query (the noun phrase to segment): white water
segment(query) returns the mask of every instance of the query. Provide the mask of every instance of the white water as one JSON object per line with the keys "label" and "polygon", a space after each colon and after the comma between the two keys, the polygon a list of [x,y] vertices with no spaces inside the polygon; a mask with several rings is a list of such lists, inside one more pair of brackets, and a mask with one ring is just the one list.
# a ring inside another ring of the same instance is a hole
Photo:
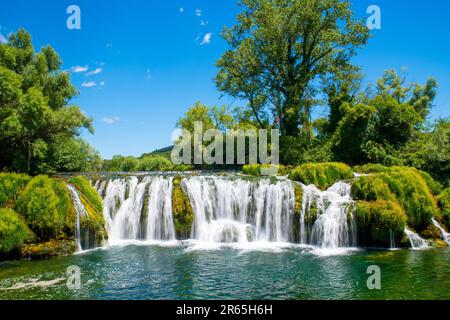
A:
{"label": "white water", "polygon": [[409,239],[411,246],[411,248],[415,250],[419,250],[428,248],[428,244],[427,241],[420,237],[419,235],[412,231],[407,228],[405,228],[405,233]]}
{"label": "white water", "polygon": [[75,234],[77,246],[77,252],[83,251],[82,245],[81,232],[80,222],[81,218],[85,217],[89,217],[88,213],[87,213],[86,209],[82,203],[78,193],[76,189],[72,186],[71,185],[67,185],[67,187],[71,196],[76,215],[76,225]]}
{"label": "white water", "polygon": [[435,226],[441,231],[442,235],[442,239],[449,244],[450,244],[450,233],[447,233],[445,229],[433,218],[432,221]]}
{"label": "white water", "polygon": [[[119,244],[124,241],[131,240],[144,240],[148,241],[169,240],[175,240],[175,231],[173,223],[171,193],[172,195],[172,178],[154,177],[144,177],[141,181],[136,177],[117,179],[113,179],[107,183],[101,182],[96,183],[97,190],[105,189],[103,193],[104,216],[109,237],[109,244]],[[146,207],[144,206],[147,199]]]}
{"label": "white water", "polygon": [[294,188],[289,181],[280,181],[274,185],[267,180],[261,180],[257,182],[253,182],[242,180],[233,180],[217,177],[191,177],[182,181],[187,192],[195,214],[195,219],[192,231],[191,238],[202,242],[221,243],[247,243],[256,241],[285,243],[290,241],[292,222],[292,215],[295,202]]}
{"label": "white water", "polygon": [[[356,247],[356,226],[351,211],[351,205],[352,201],[350,195],[351,186],[343,182],[338,182],[326,191],[321,191],[313,185],[307,186],[303,186],[303,205],[300,220],[300,240],[302,244],[312,244],[320,247],[324,249],[336,249],[346,247]],[[310,215],[313,205],[316,209],[317,219],[312,227],[310,235],[305,220],[310,221]]]}

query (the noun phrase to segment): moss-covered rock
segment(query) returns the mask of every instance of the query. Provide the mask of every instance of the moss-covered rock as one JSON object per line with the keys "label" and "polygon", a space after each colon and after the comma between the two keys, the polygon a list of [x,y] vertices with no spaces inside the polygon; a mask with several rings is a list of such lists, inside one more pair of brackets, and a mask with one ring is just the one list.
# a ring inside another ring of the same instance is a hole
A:
{"label": "moss-covered rock", "polygon": [[294,186],[295,200],[295,214],[296,214],[300,215],[302,210],[303,204],[303,189],[299,184],[295,184]]}
{"label": "moss-covered rock", "polygon": [[431,223],[431,219],[435,216],[439,214],[436,201],[427,183],[421,174],[415,170],[408,168],[395,167],[379,173],[373,173],[367,176],[361,176],[354,181],[352,187],[352,195],[355,200],[373,201],[380,200],[388,200],[393,201],[400,205],[406,212],[408,219],[408,225],[419,232],[425,230]]}
{"label": "moss-covered rock", "polygon": [[307,163],[309,164],[304,164],[297,167],[289,174],[289,179],[296,181],[306,184],[306,185],[313,184],[323,190],[328,188],[338,181],[343,180],[350,179],[354,176],[352,171],[350,167],[344,164],[340,163]]}
{"label": "moss-covered rock", "polygon": [[45,241],[58,238],[65,225],[71,204],[70,197],[64,182],[52,179],[47,176],[42,175],[34,178],[30,182],[19,196],[14,206],[18,212],[24,216],[28,225],[38,238],[39,241]]}
{"label": "moss-covered rock", "polygon": [[[94,248],[101,245],[103,241],[107,239],[107,233],[103,213],[103,206],[102,201],[98,193],[92,186],[89,180],[86,177],[80,176],[69,178],[68,183],[74,187],[77,191],[82,204],[86,211],[86,215],[80,217],[80,225],[83,248]],[[66,223],[66,228],[70,230],[70,234],[74,236],[74,230],[76,223],[76,214],[72,204],[70,209],[69,218]]]}
{"label": "moss-covered rock", "polygon": [[0,211],[0,255],[9,254],[15,250],[21,247],[24,242],[30,237],[30,231],[24,221],[23,218],[11,209],[2,208]]}
{"label": "moss-covered rock", "polygon": [[51,240],[45,243],[31,244],[27,244],[22,246],[20,250],[20,254],[22,258],[29,259],[45,259],[58,256],[70,255],[76,252],[77,246],[75,240]]}
{"label": "moss-covered rock", "polygon": [[394,202],[390,201],[379,200],[370,202],[364,201],[357,201],[354,216],[358,230],[358,244],[364,246],[373,246],[390,247],[392,239],[397,243],[401,242],[404,234],[404,230],[406,226],[407,217],[404,209]]}
{"label": "moss-covered rock", "polygon": [[187,194],[183,188],[181,183],[183,178],[177,176],[173,181],[172,201],[174,222],[176,233],[178,239],[185,239],[189,238],[192,227],[194,220],[194,212],[190,203],[189,198]]}
{"label": "moss-covered rock", "polygon": [[20,192],[29,182],[32,178],[29,176],[24,174],[6,173],[0,173],[0,207],[12,206]]}

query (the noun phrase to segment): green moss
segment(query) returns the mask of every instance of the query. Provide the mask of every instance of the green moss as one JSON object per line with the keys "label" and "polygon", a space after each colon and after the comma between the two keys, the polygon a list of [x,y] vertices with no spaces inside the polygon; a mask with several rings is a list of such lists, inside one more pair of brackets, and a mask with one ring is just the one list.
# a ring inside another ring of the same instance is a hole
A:
{"label": "green moss", "polygon": [[68,182],[78,190],[86,199],[96,211],[101,212],[102,212],[103,208],[102,200],[100,196],[96,190],[92,187],[90,182],[86,177],[80,176],[76,176],[78,177],[73,177],[68,180]]}
{"label": "green moss", "polygon": [[446,188],[439,196],[438,199],[438,203],[440,211],[440,215],[443,221],[447,226],[448,230],[450,230],[450,188]]}
{"label": "green moss", "polygon": [[1,208],[0,211],[0,254],[8,254],[14,250],[20,248],[25,241],[29,238],[30,232],[28,228],[22,218],[17,213],[10,209]]}
{"label": "green moss", "polygon": [[28,175],[23,174],[7,173],[0,173],[0,207],[10,206],[14,203],[18,195],[23,188],[28,184],[31,179]]}
{"label": "green moss", "polygon": [[265,168],[268,174],[265,175],[276,175],[280,176],[287,175],[289,172],[289,168],[285,166],[281,165],[269,165],[254,164],[250,165],[244,165],[242,171],[242,173],[246,175],[257,176],[261,176],[262,174],[261,170]]}
{"label": "green moss", "polygon": [[[80,226],[84,244],[86,247],[93,248],[101,244],[103,240],[107,239],[107,233],[103,213],[103,207],[102,200],[97,191],[92,186],[89,180],[86,177],[80,176],[69,178],[68,183],[77,189],[81,201],[87,212],[87,216],[81,217],[80,222]],[[74,235],[74,229],[76,221],[76,215],[72,204],[66,227],[70,230],[70,235]]]}
{"label": "green moss", "polygon": [[184,238],[188,238],[190,234],[194,220],[194,212],[190,203],[189,198],[181,184],[182,178],[177,176],[173,181],[173,186],[172,201],[174,221],[176,231],[178,239]]}
{"label": "green moss", "polygon": [[419,232],[427,228],[431,223],[431,219],[435,216],[439,214],[437,207],[436,201],[427,183],[421,174],[416,170],[411,170],[410,168],[394,167],[388,170],[357,178],[352,186],[352,195],[355,200],[375,201],[378,200],[390,200],[396,202],[405,210],[408,217],[408,225]]}
{"label": "green moss", "polygon": [[308,185],[313,184],[323,190],[328,188],[338,181],[348,179],[350,179],[354,176],[350,167],[344,164],[340,163],[307,163],[309,164],[304,164],[297,167],[289,173],[289,179],[300,182]]}
{"label": "green moss", "polygon": [[29,259],[44,259],[58,256],[69,255],[75,253],[77,248],[75,240],[52,240],[44,243],[32,244],[28,244],[21,247],[20,253],[22,258]]}
{"label": "green moss", "polygon": [[380,164],[368,164],[361,166],[357,166],[353,168],[353,171],[359,173],[371,174],[372,173],[380,173],[405,172],[410,171],[408,172],[414,173],[420,175],[427,185],[430,190],[433,194],[438,195],[442,190],[442,185],[438,182],[433,179],[429,174],[423,171],[410,167],[394,166],[390,167],[384,166]]}
{"label": "green moss", "polygon": [[396,203],[391,201],[378,200],[378,201],[369,202],[365,201],[358,201],[354,212],[354,216],[358,230],[358,241],[360,245],[371,246],[381,246],[390,247],[391,241],[391,236],[397,243],[401,242],[406,225],[407,217],[403,208]]}
{"label": "green moss", "polygon": [[70,198],[67,190],[60,181],[51,179],[47,176],[42,175],[34,178],[30,182],[19,196],[15,204],[16,210],[25,217],[27,223],[34,232],[40,241],[45,241],[51,239],[57,238],[62,231],[66,221],[67,216],[69,212],[70,202]]}
{"label": "green moss", "polygon": [[385,200],[393,199],[394,197],[389,187],[385,181],[381,177],[377,175],[371,175],[369,176],[362,176],[356,179],[352,184],[351,193],[353,199],[358,200],[368,201]]}
{"label": "green moss", "polygon": [[294,185],[295,199],[295,214],[296,214],[300,215],[302,210],[303,202],[303,189],[300,185],[296,184]]}

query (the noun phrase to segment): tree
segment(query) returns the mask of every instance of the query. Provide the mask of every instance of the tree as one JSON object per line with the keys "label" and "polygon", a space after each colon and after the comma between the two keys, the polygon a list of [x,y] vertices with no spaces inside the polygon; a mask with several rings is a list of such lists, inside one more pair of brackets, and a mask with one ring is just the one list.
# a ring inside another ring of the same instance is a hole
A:
{"label": "tree", "polygon": [[223,36],[230,47],[218,62],[219,70],[216,80],[218,88],[225,93],[238,98],[246,99],[255,120],[261,125],[265,107],[269,103],[280,124],[283,135],[296,136],[301,125],[309,126],[310,118],[308,114],[314,97],[307,96],[309,86],[317,86],[318,77],[334,73],[350,65],[350,60],[358,48],[367,43],[369,32],[363,21],[354,20],[349,1],[343,0],[241,0],[243,11],[237,18],[238,22],[234,27],[224,29]]}
{"label": "tree", "polygon": [[48,46],[43,48],[38,52],[34,51],[29,33],[22,29],[9,37],[8,43],[0,45],[0,167],[30,173],[39,173],[42,168],[48,167],[46,163],[49,157],[49,150],[56,140],[73,138],[81,133],[81,129],[86,128],[93,134],[92,120],[82,113],[77,106],[69,105],[69,101],[78,93],[71,83],[69,73],[61,71],[62,62],[52,47]]}

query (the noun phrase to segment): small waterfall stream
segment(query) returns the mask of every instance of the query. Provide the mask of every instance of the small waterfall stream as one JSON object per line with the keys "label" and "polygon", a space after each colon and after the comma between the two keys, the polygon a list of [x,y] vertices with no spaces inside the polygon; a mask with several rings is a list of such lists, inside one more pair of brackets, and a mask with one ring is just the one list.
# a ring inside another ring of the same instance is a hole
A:
{"label": "small waterfall stream", "polygon": [[407,228],[405,228],[405,233],[409,239],[411,246],[412,249],[417,250],[424,249],[428,247],[428,245],[427,241],[420,237],[419,235],[412,231]]}
{"label": "small waterfall stream", "polygon": [[[72,186],[71,185],[67,185],[72,200],[76,215],[76,219],[75,234],[77,246],[77,252],[83,251],[83,246],[82,244],[83,240],[81,234],[80,220],[84,217],[89,217],[88,213],[87,213],[86,209],[82,203],[79,195],[77,190]],[[87,240],[87,243],[89,243],[89,240]]]}
{"label": "small waterfall stream", "polygon": [[445,229],[433,218],[432,221],[435,226],[441,231],[442,235],[442,239],[450,245],[450,233],[447,233]]}

